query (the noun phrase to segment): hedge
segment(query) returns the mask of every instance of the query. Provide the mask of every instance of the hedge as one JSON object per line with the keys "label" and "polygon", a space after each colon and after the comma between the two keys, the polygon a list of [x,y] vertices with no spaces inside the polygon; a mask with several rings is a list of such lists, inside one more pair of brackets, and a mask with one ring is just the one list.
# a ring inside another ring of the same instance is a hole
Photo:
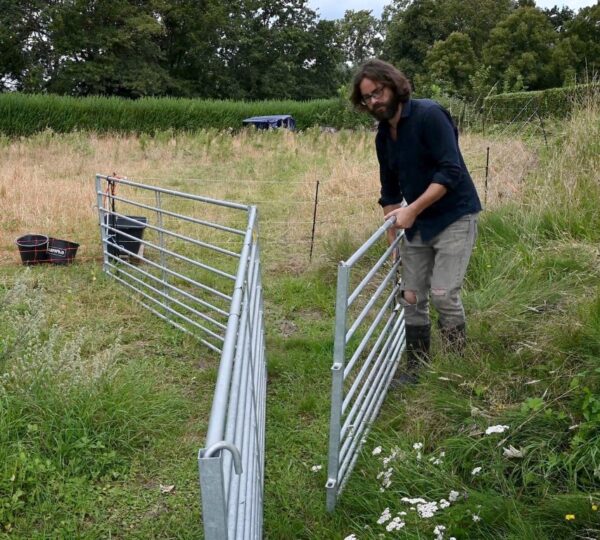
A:
{"label": "hedge", "polygon": [[490,96],[485,98],[483,107],[486,120],[492,123],[519,120],[525,120],[533,115],[538,115],[542,117],[557,117],[561,118],[567,116],[575,105],[582,102],[586,99],[597,99],[600,94],[600,83],[589,84],[535,91],[502,94]]}
{"label": "hedge", "polygon": [[181,131],[194,131],[202,129],[240,129],[244,118],[261,115],[282,114],[292,114],[299,130],[318,125],[339,128],[351,128],[363,125],[372,125],[372,120],[366,115],[355,112],[342,99],[316,100],[303,102],[291,101],[258,101],[254,102],[205,100],[170,98],[145,98],[134,100],[112,97],[93,97],[79,98],[51,95],[38,95],[14,93],[0,94],[0,132],[10,136],[25,136],[48,129],[57,132],[85,131],[110,132],[153,133],[166,130]]}

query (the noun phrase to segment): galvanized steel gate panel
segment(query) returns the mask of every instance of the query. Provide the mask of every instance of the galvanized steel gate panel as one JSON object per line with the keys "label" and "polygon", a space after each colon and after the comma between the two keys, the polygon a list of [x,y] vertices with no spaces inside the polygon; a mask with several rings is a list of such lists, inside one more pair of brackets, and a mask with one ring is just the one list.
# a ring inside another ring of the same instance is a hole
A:
{"label": "galvanized steel gate panel", "polygon": [[[394,243],[381,253],[381,238],[385,239],[388,230],[393,226],[395,219],[390,219],[382,226],[346,261],[339,264],[338,272],[335,329],[334,360],[332,370],[332,387],[327,492],[327,509],[332,512],[353,468],[371,424],[377,416],[405,346],[404,312],[396,299],[401,285],[397,278],[400,258],[395,256],[402,236],[398,235]],[[352,275],[353,268],[358,276]]]}
{"label": "galvanized steel gate panel", "polygon": [[96,188],[103,253],[104,271],[132,292],[132,299],[177,328],[192,335],[221,356],[205,447],[198,455],[205,539],[257,539],[262,538],[266,385],[266,371],[261,273],[256,208],[137,183],[124,178],[96,175]]}

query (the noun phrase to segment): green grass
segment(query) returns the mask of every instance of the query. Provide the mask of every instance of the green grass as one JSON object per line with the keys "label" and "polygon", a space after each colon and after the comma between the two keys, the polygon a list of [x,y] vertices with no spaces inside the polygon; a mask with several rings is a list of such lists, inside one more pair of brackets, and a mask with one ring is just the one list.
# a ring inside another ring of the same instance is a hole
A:
{"label": "green grass", "polygon": [[[418,386],[389,394],[333,515],[324,511],[336,272],[335,262],[348,256],[362,239],[339,228],[329,234],[326,257],[302,272],[282,272],[283,265],[263,260],[269,382],[268,388],[265,493],[265,539],[342,539],[354,532],[357,538],[434,538],[435,526],[446,526],[445,539],[546,539],[597,538],[600,531],[600,460],[600,228],[596,110],[568,121],[545,153],[535,174],[529,178],[521,200],[483,214],[464,294],[469,323],[469,344],[464,358],[443,354],[435,334],[433,361]],[[202,538],[195,453],[203,445],[218,360],[194,341],[132,304],[119,286],[103,276],[94,262],[63,268],[3,268],[0,291],[0,538]],[[453,490],[457,499],[427,520],[401,498],[448,499]],[[406,511],[404,528],[391,534],[377,521],[387,507],[393,516]],[[510,426],[504,433],[485,435],[485,429],[496,424]],[[381,471],[391,469],[391,485],[382,489]],[[521,457],[505,457],[504,448],[519,450]],[[162,493],[160,486],[176,486],[171,493]]]}

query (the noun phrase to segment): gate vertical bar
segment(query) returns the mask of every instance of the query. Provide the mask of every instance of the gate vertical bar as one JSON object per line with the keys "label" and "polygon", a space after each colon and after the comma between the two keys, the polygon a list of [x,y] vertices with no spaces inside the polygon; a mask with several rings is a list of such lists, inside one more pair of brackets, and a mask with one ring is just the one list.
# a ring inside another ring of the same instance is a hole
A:
{"label": "gate vertical bar", "polygon": [[106,210],[103,205],[102,178],[98,173],[95,177],[95,182],[97,198],[97,205],[99,212],[99,222],[101,238],[101,243],[103,255],[103,270],[107,272],[108,268],[107,240],[108,234],[106,228],[102,226],[106,219]]}
{"label": "gate vertical bar", "polygon": [[227,509],[224,486],[222,460],[222,451],[219,456],[207,458],[203,457],[203,451],[199,452],[198,460],[201,494],[201,506],[203,510],[203,521],[205,536],[205,540],[228,540],[227,523]]}
{"label": "gate vertical bar", "polygon": [[350,268],[342,261],[338,268],[335,329],[334,356],[334,363],[332,367],[332,396],[330,426],[329,449],[327,491],[327,509],[330,513],[334,510],[337,499],[338,489],[339,454],[340,446],[341,417],[342,413],[344,374],[346,340],[347,310]]}
{"label": "gate vertical bar", "polygon": [[[167,284],[168,282],[167,264],[165,252],[165,236],[164,231],[161,193],[157,191],[155,195],[157,225],[159,229],[159,239],[160,257],[161,275],[163,283],[163,292],[167,297],[170,296],[170,290]],[[167,316],[169,316],[169,312],[167,310]]]}

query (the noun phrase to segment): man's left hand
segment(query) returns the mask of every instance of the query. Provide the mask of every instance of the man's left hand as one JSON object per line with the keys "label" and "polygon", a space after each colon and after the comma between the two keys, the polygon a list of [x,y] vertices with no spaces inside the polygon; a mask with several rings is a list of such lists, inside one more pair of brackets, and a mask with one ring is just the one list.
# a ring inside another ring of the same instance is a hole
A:
{"label": "man's left hand", "polygon": [[413,226],[415,220],[418,214],[411,206],[407,206],[393,210],[384,216],[385,221],[394,216],[396,217],[396,221],[394,227],[398,229],[407,229]]}

